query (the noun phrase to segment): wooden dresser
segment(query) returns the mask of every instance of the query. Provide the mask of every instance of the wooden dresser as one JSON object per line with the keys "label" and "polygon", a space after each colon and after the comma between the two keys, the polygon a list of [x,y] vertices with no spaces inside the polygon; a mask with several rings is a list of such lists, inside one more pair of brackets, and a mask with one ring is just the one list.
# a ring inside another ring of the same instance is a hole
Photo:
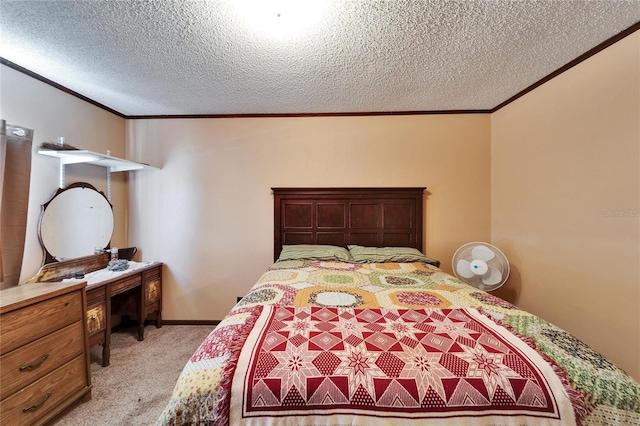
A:
{"label": "wooden dresser", "polygon": [[0,423],[4,426],[42,424],[51,419],[80,398],[84,401],[91,400],[91,385],[86,314],[86,282],[52,282],[24,285],[0,291]]}

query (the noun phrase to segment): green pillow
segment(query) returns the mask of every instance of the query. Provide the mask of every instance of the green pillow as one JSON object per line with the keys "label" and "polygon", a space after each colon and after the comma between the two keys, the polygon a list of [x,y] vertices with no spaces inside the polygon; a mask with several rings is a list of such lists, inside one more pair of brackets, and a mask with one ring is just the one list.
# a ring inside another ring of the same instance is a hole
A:
{"label": "green pillow", "polygon": [[391,262],[398,263],[421,262],[427,263],[439,267],[440,261],[428,258],[421,252],[415,248],[405,247],[367,247],[355,245],[349,245],[348,248],[354,262],[361,263],[380,263]]}
{"label": "green pillow", "polygon": [[303,244],[299,245],[284,245],[277,261],[292,260],[327,260],[352,261],[349,251],[343,247],[328,245],[314,245]]}

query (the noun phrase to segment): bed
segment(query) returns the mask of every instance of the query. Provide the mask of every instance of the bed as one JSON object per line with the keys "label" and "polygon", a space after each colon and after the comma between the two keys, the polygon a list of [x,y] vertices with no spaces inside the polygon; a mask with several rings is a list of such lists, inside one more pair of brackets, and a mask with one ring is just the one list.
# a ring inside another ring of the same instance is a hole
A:
{"label": "bed", "polygon": [[425,425],[583,425],[640,424],[640,385],[615,365],[564,330],[501,299],[466,284],[439,269],[439,262],[423,255],[423,188],[274,188],[274,262],[199,347],[183,369],[170,400],[156,425]]}

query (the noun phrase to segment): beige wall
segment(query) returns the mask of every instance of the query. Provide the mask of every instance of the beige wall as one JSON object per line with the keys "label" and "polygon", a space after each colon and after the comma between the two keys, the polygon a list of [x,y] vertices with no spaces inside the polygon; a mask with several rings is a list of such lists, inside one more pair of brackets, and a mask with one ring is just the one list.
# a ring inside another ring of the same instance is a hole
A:
{"label": "beige wall", "polygon": [[[68,144],[83,149],[106,153],[108,148],[114,156],[125,156],[125,128],[126,124],[124,119],[3,65],[0,65],[0,117],[10,123],[34,129],[33,148],[26,241],[20,283],[36,274],[44,257],[37,236],[37,226],[42,204],[48,201],[58,188],[59,180],[59,160],[37,154],[37,148],[43,141],[57,141],[58,136],[64,136]],[[114,206],[115,228],[112,240],[113,245],[126,246],[126,226],[127,176],[123,173],[114,173],[112,177],[112,202]],[[106,193],[106,168],[86,165],[68,165],[66,169],[66,184],[79,181],[88,182]]]}
{"label": "beige wall", "polygon": [[640,377],[640,34],[637,32],[564,73],[492,115],[492,222],[491,227],[492,241],[504,250],[514,269],[513,279],[498,295],[506,295],[522,307],[569,331],[609,358],[636,378]]}
{"label": "beige wall", "polygon": [[128,120],[128,138],[131,158],[141,158],[163,169],[157,172],[138,173],[130,176],[130,242],[141,248],[144,259],[165,261],[163,318],[186,320],[220,320],[236,302],[236,297],[244,295],[273,261],[273,201],[270,188],[293,186],[426,186],[426,254],[442,260],[448,271],[451,257],[458,246],[469,240],[488,240],[490,236],[490,118],[488,114],[361,117],[186,119]]}

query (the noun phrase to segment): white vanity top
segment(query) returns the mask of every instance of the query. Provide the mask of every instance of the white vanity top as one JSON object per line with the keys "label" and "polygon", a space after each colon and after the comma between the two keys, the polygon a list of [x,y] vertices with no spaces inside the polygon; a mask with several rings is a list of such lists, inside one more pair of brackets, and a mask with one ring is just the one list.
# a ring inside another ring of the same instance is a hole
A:
{"label": "white vanity top", "polygon": [[111,271],[106,268],[95,271],[84,275],[84,278],[80,279],[70,278],[62,281],[87,281],[87,285],[90,285],[106,281],[107,280],[113,279],[131,272],[148,266],[154,263],[153,261],[149,262],[142,262],[128,261],[129,266],[126,270],[122,271]]}

